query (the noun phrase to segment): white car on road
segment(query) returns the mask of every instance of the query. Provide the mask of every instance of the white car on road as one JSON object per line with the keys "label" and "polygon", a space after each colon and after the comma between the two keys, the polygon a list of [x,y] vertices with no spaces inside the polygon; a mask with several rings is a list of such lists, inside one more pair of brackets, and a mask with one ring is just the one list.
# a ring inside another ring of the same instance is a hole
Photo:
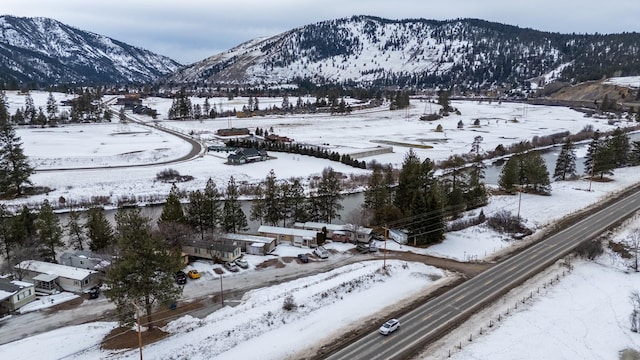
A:
{"label": "white car on road", "polygon": [[379,329],[379,333],[383,335],[387,335],[395,331],[400,327],[400,323],[398,319],[391,319],[384,323]]}

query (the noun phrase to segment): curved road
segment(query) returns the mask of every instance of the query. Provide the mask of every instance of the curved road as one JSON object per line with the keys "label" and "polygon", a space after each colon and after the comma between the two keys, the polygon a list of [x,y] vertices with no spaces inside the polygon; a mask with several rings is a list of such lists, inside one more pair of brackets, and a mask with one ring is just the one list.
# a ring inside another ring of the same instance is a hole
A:
{"label": "curved road", "polygon": [[622,220],[630,216],[640,209],[640,192],[636,192],[591,215],[564,230],[492,267],[442,295],[399,317],[402,328],[385,338],[376,332],[370,333],[323,359],[350,359],[406,359],[415,354],[441,335],[461,323],[479,309],[495,300],[508,291],[538,273],[569,253],[581,243],[594,238]]}
{"label": "curved road", "polygon": [[[59,168],[36,169],[37,172],[53,172],[66,171],[89,170],[95,170],[118,169],[140,167],[146,167],[171,164],[191,160],[204,154],[205,147],[198,141],[181,133],[159,126],[153,126],[137,120],[129,116],[127,116],[130,121],[139,125],[149,127],[178,137],[187,142],[191,145],[191,149],[189,153],[185,155],[175,159],[160,162],[144,164],[122,165],[91,167]],[[114,116],[119,116],[118,112],[111,109],[109,110],[116,115]]]}

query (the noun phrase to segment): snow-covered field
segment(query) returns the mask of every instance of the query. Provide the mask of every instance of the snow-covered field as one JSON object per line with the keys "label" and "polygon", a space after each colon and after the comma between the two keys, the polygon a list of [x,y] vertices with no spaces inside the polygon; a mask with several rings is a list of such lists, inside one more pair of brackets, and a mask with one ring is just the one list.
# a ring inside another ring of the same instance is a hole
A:
{"label": "snow-covered field", "polygon": [[[157,359],[237,359],[294,359],[310,353],[324,342],[355,327],[364,319],[381,316],[400,299],[409,299],[450,278],[445,272],[421,264],[393,261],[390,275],[380,274],[381,261],[374,260],[336,268],[332,271],[249,292],[238,306],[226,307],[202,319],[185,316],[173,321],[164,329],[173,335],[144,348],[145,357]],[[629,273],[623,260],[608,252],[595,262],[574,261],[575,270],[508,315],[487,333],[486,322],[560,271],[557,266],[508,296],[482,317],[474,319],[450,336],[434,351],[420,357],[426,359],[446,358],[450,350],[457,359],[614,359],[625,347],[640,349],[640,335],[630,332],[628,318],[631,312],[630,291],[640,290],[639,273]],[[475,102],[454,103],[462,112],[462,116],[453,115],[442,121],[446,135],[433,132],[436,124],[417,121],[427,103],[415,102],[409,114],[382,110],[342,117],[312,116],[301,118],[281,117],[234,120],[233,126],[274,128],[275,133],[311,143],[323,143],[337,149],[373,147],[379,139],[406,144],[430,144],[434,149],[416,149],[420,156],[440,160],[454,153],[467,152],[474,136],[484,136],[483,148],[492,149],[500,143],[507,145],[524,139],[567,130],[575,132],[590,124],[602,130],[613,129],[605,121],[584,117],[579,113],[564,108]],[[100,322],[59,329],[0,346],[1,358],[76,359],[103,359],[138,358],[138,351],[111,352],[98,349],[101,339],[117,325],[112,322]],[[550,198],[523,194],[519,212],[529,226],[537,230],[567,214],[583,209],[617,191],[640,181],[638,168],[617,169],[612,182],[591,184],[583,180],[553,183]],[[154,183],[155,173],[163,168],[138,168],[63,172],[39,172],[31,176],[35,184],[55,188],[48,198],[108,193],[119,194],[168,191],[168,186]],[[224,159],[213,155],[171,166],[184,174],[196,176],[196,180],[182,185],[194,188],[203,187],[207,178],[212,176],[222,187],[230,175],[245,181],[260,181],[272,167],[279,178],[317,174],[326,166],[348,173],[366,172],[323,160],[277,153],[277,160],[235,167],[224,165]],[[487,259],[515,243],[481,226],[449,234],[444,242],[424,250],[387,242],[388,249],[431,254],[468,261]],[[515,196],[494,196],[484,211],[488,215],[500,210],[518,211],[519,198]],[[201,122],[171,122],[170,126],[189,131],[207,126],[212,130],[227,127],[226,119]],[[19,130],[27,155],[47,154],[32,137],[37,129]],[[73,164],[84,154],[48,144],[50,157]],[[409,147],[394,145],[394,153],[375,157],[378,162],[400,164]],[[95,153],[108,159],[115,153],[121,154],[147,145],[121,143],[110,151],[102,147]],[[86,127],[84,134],[95,136],[94,145],[105,141],[111,135],[88,129],[104,125],[79,125],[74,131]],[[628,241],[631,230],[640,227],[637,218],[615,237],[618,241]],[[455,128],[459,119],[468,124],[476,118],[481,118],[481,129]],[[282,310],[283,298],[292,295],[298,308],[290,312]],[[218,291],[213,270],[204,268],[205,278]],[[255,267],[261,259],[252,259],[250,269],[242,272],[249,276],[261,273]],[[300,249],[279,247],[282,256],[294,256]],[[350,248],[341,244],[330,244],[337,256]],[[56,132],[62,143],[72,139],[69,132]],[[483,335],[476,334],[482,325],[486,329]],[[464,341],[474,332],[474,342]],[[308,265],[292,263],[286,268]],[[432,139],[438,136],[447,137],[443,141]],[[7,321],[20,320],[18,314]],[[454,346],[463,343],[461,351]]]}

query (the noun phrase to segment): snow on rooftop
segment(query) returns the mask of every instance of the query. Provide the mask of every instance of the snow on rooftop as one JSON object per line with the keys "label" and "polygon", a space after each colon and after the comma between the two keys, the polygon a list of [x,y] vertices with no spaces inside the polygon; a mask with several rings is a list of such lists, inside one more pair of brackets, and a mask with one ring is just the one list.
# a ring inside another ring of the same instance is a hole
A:
{"label": "snow on rooftop", "polygon": [[70,279],[79,280],[83,280],[92,274],[97,274],[96,271],[57,264],[33,260],[29,260],[20,262],[16,267],[44,274],[55,275]]}

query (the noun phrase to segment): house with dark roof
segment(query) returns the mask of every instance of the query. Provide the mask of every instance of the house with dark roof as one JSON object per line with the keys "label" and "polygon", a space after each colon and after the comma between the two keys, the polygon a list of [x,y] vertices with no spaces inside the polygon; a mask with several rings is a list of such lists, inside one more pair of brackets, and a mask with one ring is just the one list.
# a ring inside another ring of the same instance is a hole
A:
{"label": "house with dark roof", "polygon": [[0,278],[0,316],[4,315],[19,309],[19,308],[32,301],[36,298],[35,287],[33,283],[24,282],[15,280],[11,281],[4,278]]}
{"label": "house with dark roof", "polygon": [[247,148],[238,148],[234,153],[230,154],[227,158],[227,163],[231,165],[239,165],[247,163],[255,162],[260,161],[266,161],[269,157],[265,149]]}

